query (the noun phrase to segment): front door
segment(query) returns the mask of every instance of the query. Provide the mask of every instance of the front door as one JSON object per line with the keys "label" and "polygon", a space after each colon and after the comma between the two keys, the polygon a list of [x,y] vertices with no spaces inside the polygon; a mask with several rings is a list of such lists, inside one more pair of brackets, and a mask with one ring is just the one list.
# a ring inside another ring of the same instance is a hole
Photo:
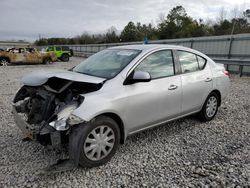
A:
{"label": "front door", "polygon": [[128,107],[125,111],[127,119],[128,130],[130,133],[138,130],[146,128],[151,125],[159,123],[176,116],[180,114],[181,110],[181,79],[180,75],[175,75],[173,58],[171,50],[161,50],[153,53],[146,57],[133,71],[140,71],[149,72],[151,76],[152,80],[149,82],[140,83],[136,83],[129,85],[124,85],[124,92],[128,94],[127,99]]}
{"label": "front door", "polygon": [[41,60],[42,62],[41,54],[39,52],[35,51],[27,51],[24,53],[25,59],[25,60],[28,64],[29,63],[33,64],[42,63]]}

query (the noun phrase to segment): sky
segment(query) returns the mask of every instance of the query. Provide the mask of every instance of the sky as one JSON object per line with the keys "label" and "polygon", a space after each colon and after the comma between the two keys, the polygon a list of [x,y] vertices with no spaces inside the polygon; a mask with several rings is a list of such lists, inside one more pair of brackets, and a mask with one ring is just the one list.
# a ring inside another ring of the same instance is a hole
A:
{"label": "sky", "polygon": [[145,23],[152,23],[156,25],[160,14],[167,14],[172,8],[178,5],[182,5],[186,10],[189,15],[196,19],[202,18],[203,20],[214,19],[218,18],[222,8],[227,12],[227,16],[231,16],[233,9],[243,10],[250,9],[250,0],[178,0],[172,1],[174,0],[0,0],[0,40],[24,40],[32,42],[40,36],[45,38],[54,37],[72,37],[87,32],[91,34],[104,33],[112,26],[116,27],[120,32],[129,21]]}

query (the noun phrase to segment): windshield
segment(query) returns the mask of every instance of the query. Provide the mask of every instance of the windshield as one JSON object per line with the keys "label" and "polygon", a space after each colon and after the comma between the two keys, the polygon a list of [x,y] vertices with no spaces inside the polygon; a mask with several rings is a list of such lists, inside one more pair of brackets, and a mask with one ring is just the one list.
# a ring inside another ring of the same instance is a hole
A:
{"label": "windshield", "polygon": [[87,59],[78,65],[72,71],[76,72],[89,75],[98,77],[107,78],[109,79],[114,77],[119,73],[141,52],[140,50],[120,49],[107,49],[109,50],[104,50],[97,53]]}

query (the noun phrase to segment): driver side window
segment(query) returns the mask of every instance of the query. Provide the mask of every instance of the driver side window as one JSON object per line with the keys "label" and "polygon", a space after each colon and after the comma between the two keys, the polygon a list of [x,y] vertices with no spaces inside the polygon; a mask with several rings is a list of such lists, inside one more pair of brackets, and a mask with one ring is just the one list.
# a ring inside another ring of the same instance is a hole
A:
{"label": "driver side window", "polygon": [[174,74],[174,65],[173,58],[171,50],[163,50],[154,53],[145,58],[135,69],[135,71],[141,71],[150,73],[152,79],[155,79],[164,77],[173,76]]}

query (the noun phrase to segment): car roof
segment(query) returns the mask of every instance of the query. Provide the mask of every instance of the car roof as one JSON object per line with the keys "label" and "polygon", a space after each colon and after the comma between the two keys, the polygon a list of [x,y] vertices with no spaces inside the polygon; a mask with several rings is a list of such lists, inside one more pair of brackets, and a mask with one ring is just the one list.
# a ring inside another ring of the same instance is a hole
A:
{"label": "car roof", "polygon": [[148,52],[159,49],[166,49],[181,50],[191,52],[206,58],[206,59],[210,58],[201,52],[197,51],[197,50],[182,46],[178,45],[159,44],[142,44],[140,45],[129,45],[117,46],[109,48],[110,49],[130,49],[139,50],[143,51],[143,55],[144,54]]}
{"label": "car roof", "polygon": [[191,49],[186,47],[175,45],[159,44],[142,44],[140,45],[127,45],[112,47],[109,49],[128,49],[143,50],[143,51],[146,50],[153,50],[161,48],[177,49],[184,49],[189,50]]}

